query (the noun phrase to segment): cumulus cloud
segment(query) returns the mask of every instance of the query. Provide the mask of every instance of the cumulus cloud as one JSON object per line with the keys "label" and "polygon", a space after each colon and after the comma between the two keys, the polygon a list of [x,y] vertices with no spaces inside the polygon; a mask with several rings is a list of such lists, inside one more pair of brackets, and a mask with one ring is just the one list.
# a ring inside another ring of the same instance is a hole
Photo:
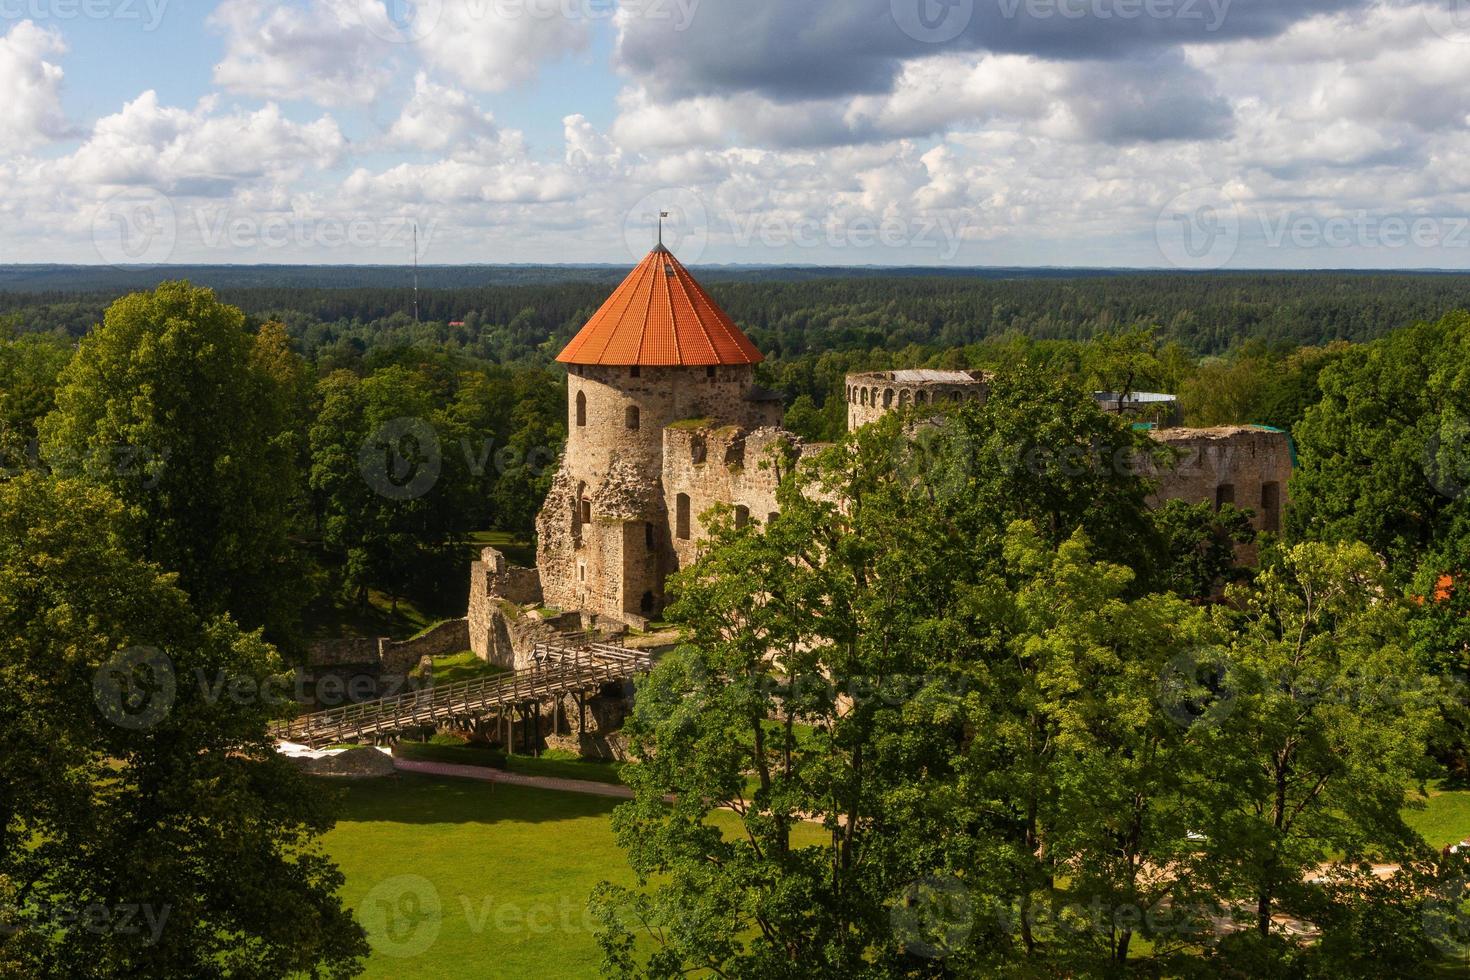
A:
{"label": "cumulus cloud", "polygon": [[325,116],[309,124],[292,123],[273,103],[253,112],[218,112],[217,100],[206,97],[193,110],[161,104],[155,92],[149,90],[127,104],[117,113],[99,120],[84,145],[60,163],[60,169],[72,180],[86,185],[151,187],[166,193],[212,197],[230,194],[241,185],[256,181],[282,183],[298,178],[308,169],[333,167],[346,145],[336,121]]}
{"label": "cumulus cloud", "polygon": [[369,6],[360,0],[306,0],[299,2],[272,0],[224,0],[210,17],[210,23],[226,37],[226,55],[214,70],[215,83],[231,91],[279,100],[308,99],[327,106],[364,104],[376,98],[393,76],[386,62],[394,49],[362,19]]}
{"label": "cumulus cloud", "polygon": [[425,71],[416,75],[414,93],[389,131],[388,138],[390,142],[403,147],[435,151],[444,149],[462,141],[476,142],[495,138],[497,132],[492,115],[481,110],[470,96],[461,90],[433,83]]}
{"label": "cumulus cloud", "polygon": [[69,132],[61,104],[62,68],[46,58],[65,53],[65,45],[59,33],[26,20],[18,22],[0,38],[0,91],[5,92],[6,106],[0,117],[0,152],[11,153],[27,151],[45,143],[66,137]]}
{"label": "cumulus cloud", "polygon": [[570,4],[553,0],[521,0],[499,3],[488,0],[446,0],[432,25],[427,25],[416,43],[420,55],[429,66],[475,90],[498,92],[535,78],[544,64],[587,46],[595,21],[589,14],[594,4]]}
{"label": "cumulus cloud", "polygon": [[[1368,7],[1372,0],[1126,0],[966,0],[942,4],[931,0],[743,0],[739,3],[703,3],[684,24],[677,17],[628,12],[618,17],[618,62],[641,83],[668,98],[750,91],[782,101],[887,92],[907,60],[941,52],[989,52],[1033,56],[1053,60],[1120,60],[1186,45],[1215,45],[1241,39],[1273,37],[1299,21],[1318,14]],[[658,11],[667,5],[652,4],[641,9]]]}

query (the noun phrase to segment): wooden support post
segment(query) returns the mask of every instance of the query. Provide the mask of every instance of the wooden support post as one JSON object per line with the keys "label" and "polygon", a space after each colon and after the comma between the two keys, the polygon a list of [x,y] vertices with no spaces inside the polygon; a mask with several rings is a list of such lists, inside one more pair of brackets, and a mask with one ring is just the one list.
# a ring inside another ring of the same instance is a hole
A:
{"label": "wooden support post", "polygon": [[533,757],[539,757],[539,753],[541,710],[541,705],[539,700],[534,703],[534,724],[535,738],[531,748]]}
{"label": "wooden support post", "polygon": [[578,728],[579,739],[585,736],[586,732],[585,721],[586,695],[585,691],[579,690],[577,695],[578,699],[579,717],[579,730]]}

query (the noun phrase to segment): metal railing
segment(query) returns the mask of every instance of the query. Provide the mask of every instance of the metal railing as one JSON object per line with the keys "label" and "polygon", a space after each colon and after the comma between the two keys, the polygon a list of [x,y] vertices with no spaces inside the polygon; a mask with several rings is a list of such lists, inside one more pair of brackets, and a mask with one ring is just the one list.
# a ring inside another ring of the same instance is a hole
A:
{"label": "metal railing", "polygon": [[273,733],[278,739],[311,745],[328,744],[366,736],[378,736],[457,719],[478,716],[500,708],[543,701],[565,694],[616,681],[625,681],[651,668],[651,654],[604,643],[594,643],[573,647],[541,642],[532,649],[532,667],[509,674],[485,677],[306,714],[274,726]]}

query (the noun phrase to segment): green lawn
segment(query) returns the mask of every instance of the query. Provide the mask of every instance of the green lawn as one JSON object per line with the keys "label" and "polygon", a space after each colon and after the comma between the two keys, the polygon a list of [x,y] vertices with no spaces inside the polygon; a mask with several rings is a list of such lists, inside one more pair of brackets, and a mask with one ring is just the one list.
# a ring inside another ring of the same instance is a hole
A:
{"label": "green lawn", "polygon": [[484,677],[508,673],[508,669],[480,660],[471,650],[432,658],[434,684],[443,685]]}
{"label": "green lawn", "polygon": [[[600,880],[634,884],[624,856],[614,843],[608,816],[619,800],[470,781],[403,775],[330,786],[344,795],[341,821],[325,839],[326,850],[346,875],[344,897],[371,935],[375,947],[365,977],[398,980],[441,978],[597,977],[600,960],[585,899]],[[820,827],[802,827],[797,838],[805,845],[822,837]],[[732,827],[736,818],[720,814]]]}
{"label": "green lawn", "polygon": [[1431,785],[1425,809],[1405,811],[1405,822],[1424,837],[1428,843],[1437,848],[1456,843],[1470,836],[1470,790],[1443,791]]}

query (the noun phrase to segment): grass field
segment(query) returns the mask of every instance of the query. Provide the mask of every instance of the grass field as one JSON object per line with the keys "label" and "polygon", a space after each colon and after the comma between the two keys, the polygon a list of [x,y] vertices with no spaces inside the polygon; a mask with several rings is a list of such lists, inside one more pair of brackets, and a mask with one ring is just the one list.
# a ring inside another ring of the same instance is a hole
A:
{"label": "grass field", "polygon": [[[324,844],[347,878],[343,896],[372,936],[373,952],[365,976],[382,980],[426,978],[596,977],[600,958],[585,900],[600,880],[633,884],[624,856],[614,842],[608,817],[620,800],[464,780],[403,775],[389,778],[328,785],[343,798],[342,818]],[[1408,821],[1436,847],[1470,835],[1470,791],[1431,791],[1427,809],[1408,813]],[[812,825],[799,832],[799,843],[816,843],[822,834]],[[1447,964],[1436,976],[1464,976],[1463,965]],[[424,745],[423,750],[441,750],[453,747]]]}
{"label": "grass field", "polygon": [[[343,897],[369,932],[374,948],[365,976],[382,980],[545,977],[555,978],[597,977],[600,958],[585,900],[602,879],[630,886],[634,879],[611,833],[609,815],[620,800],[470,781],[405,775],[330,786],[343,795],[343,816],[324,844],[347,878]],[[803,828],[797,839],[805,845],[821,835],[819,827]]]}

